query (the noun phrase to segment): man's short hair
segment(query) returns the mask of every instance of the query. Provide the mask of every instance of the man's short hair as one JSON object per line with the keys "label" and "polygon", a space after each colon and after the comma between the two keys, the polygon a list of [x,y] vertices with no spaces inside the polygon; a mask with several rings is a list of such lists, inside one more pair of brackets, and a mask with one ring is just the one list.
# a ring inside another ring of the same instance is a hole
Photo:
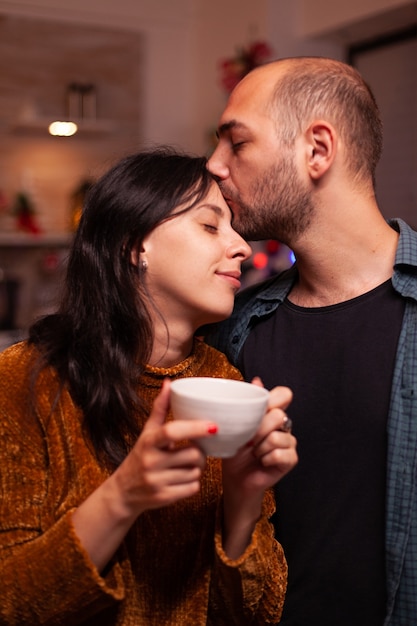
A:
{"label": "man's short hair", "polygon": [[379,110],[373,93],[358,71],[345,63],[330,59],[317,57],[300,57],[285,60],[286,69],[277,82],[274,90],[271,103],[279,136],[286,144],[292,145],[297,135],[315,118],[323,118],[333,124],[339,133],[346,147],[347,165],[354,176],[359,180],[367,180],[370,176],[374,184],[376,167],[381,155],[383,139],[382,124]]}

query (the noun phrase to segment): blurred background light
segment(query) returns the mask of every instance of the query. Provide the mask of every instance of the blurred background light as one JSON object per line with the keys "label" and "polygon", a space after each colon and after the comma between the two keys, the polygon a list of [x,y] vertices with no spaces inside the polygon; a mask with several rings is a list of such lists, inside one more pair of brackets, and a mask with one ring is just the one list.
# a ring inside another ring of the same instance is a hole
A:
{"label": "blurred background light", "polygon": [[50,124],[48,129],[50,134],[56,136],[64,136],[66,137],[74,135],[78,129],[77,125],[73,122],[69,121],[55,121]]}

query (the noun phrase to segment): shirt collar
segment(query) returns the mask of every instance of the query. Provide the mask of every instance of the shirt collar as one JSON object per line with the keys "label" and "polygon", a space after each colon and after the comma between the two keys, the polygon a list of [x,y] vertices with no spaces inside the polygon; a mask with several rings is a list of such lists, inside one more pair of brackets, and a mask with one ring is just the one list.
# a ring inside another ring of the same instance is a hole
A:
{"label": "shirt collar", "polygon": [[296,263],[294,265],[280,274],[278,281],[276,275],[264,283],[264,288],[257,295],[257,299],[261,301],[276,301],[280,302],[284,301],[287,295],[295,281],[298,275],[298,271]]}
{"label": "shirt collar", "polygon": [[417,272],[417,233],[401,219],[396,218],[389,221],[390,226],[399,232],[399,238],[394,266],[394,272],[392,282],[394,287],[402,296],[412,298],[417,300],[417,282],[416,278]]}

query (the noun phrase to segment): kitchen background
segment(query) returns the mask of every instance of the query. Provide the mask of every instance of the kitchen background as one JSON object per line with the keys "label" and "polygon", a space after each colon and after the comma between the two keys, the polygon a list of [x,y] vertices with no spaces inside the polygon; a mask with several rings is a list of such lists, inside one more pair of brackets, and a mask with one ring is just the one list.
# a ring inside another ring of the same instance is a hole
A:
{"label": "kitchen background", "polygon": [[[29,324],[36,317],[53,309],[61,281],[65,260],[85,188],[120,155],[148,145],[167,143],[198,153],[211,153],[216,123],[227,97],[220,71],[224,59],[234,62],[255,42],[268,43],[272,58],[317,54],[349,61],[358,67],[373,88],[381,107],[385,128],[385,154],[378,171],[377,192],[385,216],[401,216],[417,228],[417,115],[417,3],[395,0],[256,0],[91,0],[24,0],[0,1],[0,349],[24,335]],[[255,256],[245,269],[248,283],[292,263],[291,252],[273,241],[255,245]],[[70,117],[79,123],[78,133],[67,138],[48,134],[49,122]]]}

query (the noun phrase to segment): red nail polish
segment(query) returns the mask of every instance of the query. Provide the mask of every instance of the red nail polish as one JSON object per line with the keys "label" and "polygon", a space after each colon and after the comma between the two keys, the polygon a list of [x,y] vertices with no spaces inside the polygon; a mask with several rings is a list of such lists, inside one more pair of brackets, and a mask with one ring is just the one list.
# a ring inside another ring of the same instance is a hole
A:
{"label": "red nail polish", "polygon": [[218,432],[218,428],[217,425],[213,424],[208,427],[208,433],[211,434],[216,434]]}

